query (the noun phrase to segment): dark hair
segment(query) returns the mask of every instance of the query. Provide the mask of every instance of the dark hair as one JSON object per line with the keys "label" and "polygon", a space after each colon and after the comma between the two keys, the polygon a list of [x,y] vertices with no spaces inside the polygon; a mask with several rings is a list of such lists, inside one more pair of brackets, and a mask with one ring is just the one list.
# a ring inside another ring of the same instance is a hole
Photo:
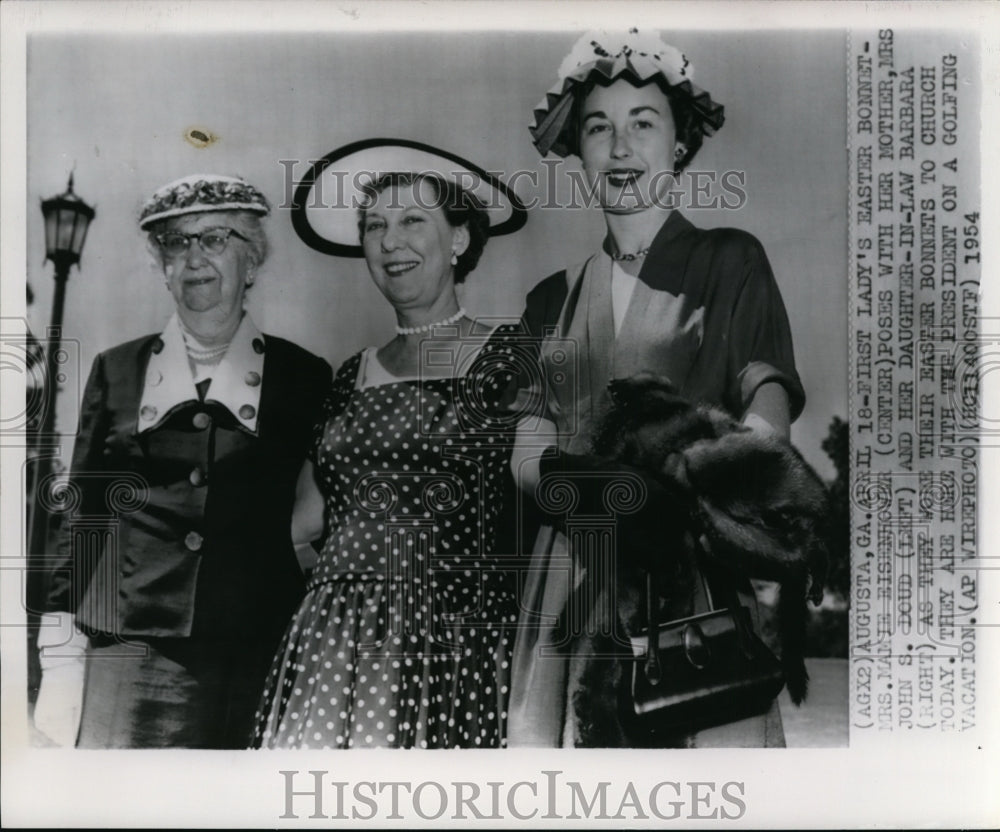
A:
{"label": "dark hair", "polygon": [[469,234],[469,243],[465,251],[458,256],[454,271],[454,283],[461,283],[476,266],[488,240],[489,220],[484,207],[478,198],[449,179],[432,172],[413,173],[409,172],[383,173],[376,179],[363,185],[361,190],[368,202],[360,208],[359,228],[360,240],[364,240],[366,210],[378,195],[390,187],[414,187],[421,181],[427,181],[435,191],[435,202],[422,208],[441,208],[449,224],[454,228],[466,226]]}
{"label": "dark hair", "polygon": [[635,87],[640,88],[651,83],[656,83],[668,100],[674,124],[676,141],[684,145],[686,151],[683,157],[676,159],[674,172],[679,173],[689,164],[702,145],[704,134],[701,118],[687,99],[669,86],[659,73],[643,81],[632,72],[625,72],[613,79],[593,75],[576,88],[567,135],[569,148],[574,155],[580,156],[580,134],[582,127],[582,110],[586,99],[597,85],[608,87],[619,78],[623,78]]}

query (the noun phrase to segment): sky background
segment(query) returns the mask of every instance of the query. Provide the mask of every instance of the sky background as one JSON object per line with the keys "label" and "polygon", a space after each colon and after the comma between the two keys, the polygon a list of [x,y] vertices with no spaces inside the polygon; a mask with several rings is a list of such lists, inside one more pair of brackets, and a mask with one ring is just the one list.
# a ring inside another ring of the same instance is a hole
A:
{"label": "sky background", "polygon": [[[556,70],[580,32],[535,33],[299,34],[109,36],[37,34],[28,43],[27,277],[36,295],[28,316],[33,332],[43,337],[52,308],[52,265],[45,263],[41,200],[62,192],[73,169],[76,193],[97,209],[80,266],[69,277],[63,330],[76,354],[57,411],[60,430],[75,430],[80,389],[94,355],[112,345],[162,328],[173,308],[160,274],[153,270],[136,221],[141,204],[157,187],[179,176],[206,171],[243,176],[263,190],[276,207],[286,201],[288,160],[296,182],[312,161],[349,142],[377,136],[411,139],[441,147],[492,171],[545,171],[527,130],[533,108],[555,81]],[[847,416],[845,44],[842,32],[684,32],[663,37],[684,51],[694,66],[694,80],[726,107],[726,125],[702,147],[691,168],[708,171],[745,170],[748,201],[739,211],[688,210],[687,217],[700,227],[735,226],[757,235],[768,254],[789,313],[798,367],[809,401],[793,429],[793,441],[825,477],[833,468],[819,446],[834,415]],[[288,210],[278,208],[266,224],[273,251],[249,297],[248,307],[261,329],[296,341],[337,366],[362,346],[383,343],[392,336],[393,310],[373,287],[363,261],[333,257],[310,250],[293,231]],[[605,231],[599,210],[534,210],[520,233],[490,240],[480,265],[467,281],[462,300],[472,315],[519,315],[526,292],[544,277],[596,249]],[[198,149],[184,138],[191,127],[213,133],[217,141]],[[516,189],[525,200],[539,195],[522,176]]]}

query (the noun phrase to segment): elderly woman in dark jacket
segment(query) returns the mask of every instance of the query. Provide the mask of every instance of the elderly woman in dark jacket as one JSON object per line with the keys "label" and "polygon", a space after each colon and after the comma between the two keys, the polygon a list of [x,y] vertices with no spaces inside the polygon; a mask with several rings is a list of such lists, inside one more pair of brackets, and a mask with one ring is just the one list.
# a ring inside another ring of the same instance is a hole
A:
{"label": "elderly woman in dark jacket", "polygon": [[84,393],[59,550],[62,561],[52,579],[46,607],[61,625],[41,629],[43,681],[35,716],[36,726],[56,743],[90,747],[245,747],[267,666],[290,614],[304,589],[289,532],[295,484],[331,373],[328,363],[288,341],[260,332],[242,305],[268,250],[260,219],[270,211],[262,193],[241,179],[198,174],[164,186],[145,204],[140,220],[177,308],[164,330],[114,347],[96,357]]}

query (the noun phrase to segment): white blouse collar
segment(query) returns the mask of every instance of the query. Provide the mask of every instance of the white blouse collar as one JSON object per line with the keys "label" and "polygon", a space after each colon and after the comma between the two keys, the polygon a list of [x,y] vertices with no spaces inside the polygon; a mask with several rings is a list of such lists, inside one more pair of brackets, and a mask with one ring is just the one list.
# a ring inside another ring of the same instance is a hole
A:
{"label": "white blouse collar", "polygon": [[[218,365],[212,371],[206,401],[218,403],[230,411],[241,426],[252,433],[256,433],[264,364],[264,338],[248,314],[244,315],[227,351]],[[158,426],[172,409],[181,404],[198,400],[198,394],[188,360],[179,318],[175,312],[158,338],[161,349],[151,352],[145,375],[137,422],[140,433]]]}

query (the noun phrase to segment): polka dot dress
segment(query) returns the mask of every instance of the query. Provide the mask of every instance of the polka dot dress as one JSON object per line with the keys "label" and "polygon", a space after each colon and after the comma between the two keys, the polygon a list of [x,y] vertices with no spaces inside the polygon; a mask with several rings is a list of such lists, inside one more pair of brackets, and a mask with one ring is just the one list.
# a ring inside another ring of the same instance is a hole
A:
{"label": "polka dot dress", "polygon": [[512,574],[496,567],[492,553],[516,423],[502,403],[514,376],[512,327],[497,328],[462,377],[394,382],[357,389],[362,352],[344,362],[326,402],[326,417],[312,455],[326,503],[328,535],[300,606],[290,625],[271,669],[257,719],[253,745],[276,748],[415,747],[419,748],[496,747],[504,743],[510,629],[517,616]]}

